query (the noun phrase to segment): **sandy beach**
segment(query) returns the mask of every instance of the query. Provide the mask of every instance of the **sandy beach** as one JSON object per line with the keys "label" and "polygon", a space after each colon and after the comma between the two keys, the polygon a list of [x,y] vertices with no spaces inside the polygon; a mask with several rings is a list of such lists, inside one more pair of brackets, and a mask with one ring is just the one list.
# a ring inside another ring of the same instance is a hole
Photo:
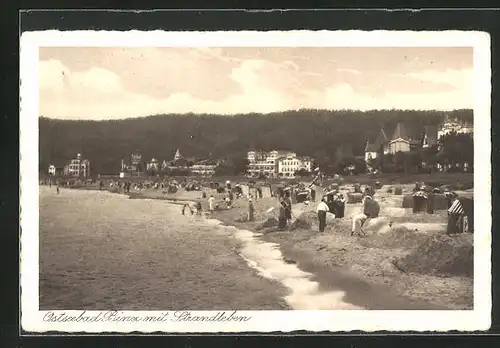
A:
{"label": "sandy beach", "polygon": [[[361,203],[346,204],[345,217],[341,219],[328,218],[325,233],[319,233],[315,209],[317,203],[293,205],[293,218],[285,231],[277,231],[275,226],[263,227],[264,220],[272,225],[277,213],[277,200],[273,198],[255,199],[255,221],[245,222],[249,203],[244,199],[236,199],[230,209],[226,209],[223,202],[224,194],[206,190],[207,198],[202,199],[202,192],[180,190],[174,194],[164,194],[159,190],[147,190],[131,193],[131,198],[165,199],[181,205],[187,202],[201,201],[204,212],[208,210],[207,199],[212,193],[221,207],[210,216],[227,225],[256,232],[262,240],[278,244],[286,262],[297,264],[300,269],[314,274],[321,286],[327,288],[332,280],[331,270],[343,272],[373,286],[415,301],[422,300],[439,309],[473,309],[473,235],[469,233],[452,236],[446,236],[446,211],[437,211],[433,214],[413,214],[411,209],[401,208],[403,196],[390,193],[385,188],[377,191],[375,197],[381,205],[380,217],[366,226],[365,231],[367,235],[362,237],[350,235],[353,215],[362,210]],[[412,185],[403,185],[403,194],[411,191]],[[340,190],[350,190],[348,185]]]}

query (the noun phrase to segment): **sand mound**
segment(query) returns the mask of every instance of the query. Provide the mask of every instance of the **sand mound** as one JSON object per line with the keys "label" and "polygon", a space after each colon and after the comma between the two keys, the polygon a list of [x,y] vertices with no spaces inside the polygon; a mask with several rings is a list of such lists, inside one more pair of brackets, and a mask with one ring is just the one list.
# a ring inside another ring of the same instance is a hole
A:
{"label": "sand mound", "polygon": [[424,234],[414,232],[402,227],[396,227],[386,234],[380,235],[375,235],[359,240],[360,244],[370,247],[383,248],[398,248],[411,249],[410,253],[401,258],[393,260],[394,265],[404,272],[411,273],[409,272],[438,276],[458,276],[473,277],[473,248],[472,235],[466,234],[455,236],[450,236],[440,233]]}
{"label": "sand mound", "polygon": [[407,216],[410,214],[412,214],[411,210],[403,208],[386,206],[383,206],[380,212],[380,215],[392,217],[402,217]]}
{"label": "sand mound", "polygon": [[307,220],[303,220],[299,218],[292,222],[289,229],[292,230],[302,229],[303,230],[308,230],[312,229],[312,225],[311,221]]}
{"label": "sand mound", "polygon": [[257,226],[256,225],[256,230],[261,230],[265,228],[273,227],[278,226],[278,220],[272,217],[270,217],[265,220]]}
{"label": "sand mound", "polygon": [[436,276],[463,276],[473,278],[473,248],[471,235],[456,236],[452,237],[444,235],[435,235],[422,242],[416,249],[406,256],[395,261],[395,265],[403,271],[435,275]]}
{"label": "sand mound", "polygon": [[295,223],[296,229],[301,227],[298,225],[309,226],[308,229],[312,228],[312,225],[318,223],[318,219],[317,214],[311,211],[307,211],[299,215],[297,219],[292,223],[293,227]]}
{"label": "sand mound", "polygon": [[245,213],[241,213],[243,214],[239,214],[241,215],[237,217],[234,221],[237,222],[247,222],[248,220],[248,214]]}
{"label": "sand mound", "polygon": [[[351,223],[350,219],[346,218],[340,219],[336,219],[333,214],[327,212],[326,230],[332,231],[336,233],[341,233],[350,234],[350,229]],[[294,229],[304,229],[309,230],[318,227],[318,217],[316,212],[309,211],[303,213],[299,216],[297,220],[292,223],[292,228],[296,224]]]}
{"label": "sand mound", "polygon": [[422,234],[416,233],[403,227],[394,227],[389,232],[382,234],[376,234],[364,239],[360,239],[360,244],[371,247],[384,248],[414,248],[420,245],[424,242],[428,240],[430,236]]}
{"label": "sand mound", "polygon": [[445,223],[431,222],[432,223],[424,222],[406,222],[402,223],[396,225],[399,227],[403,227],[409,230],[410,230],[423,233],[436,232],[443,232],[443,234],[446,230],[447,224]]}
{"label": "sand mound", "polygon": [[390,218],[386,217],[380,217],[376,218],[368,219],[363,226],[363,230],[366,234],[370,235],[375,234],[384,234],[389,233],[392,229],[392,222]]}

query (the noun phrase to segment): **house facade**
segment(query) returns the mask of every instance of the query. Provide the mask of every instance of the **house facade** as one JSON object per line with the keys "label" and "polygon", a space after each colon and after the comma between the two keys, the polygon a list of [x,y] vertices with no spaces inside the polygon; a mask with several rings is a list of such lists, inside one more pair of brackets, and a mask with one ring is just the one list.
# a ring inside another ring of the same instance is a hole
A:
{"label": "house facade", "polygon": [[56,169],[55,165],[51,165],[53,164],[49,165],[48,170],[48,174],[51,176],[55,176],[56,174]]}
{"label": "house facade", "polygon": [[308,172],[311,172],[312,163],[312,159],[308,157],[297,157],[295,153],[291,153],[286,156],[281,157],[277,159],[277,176],[285,178],[295,178],[295,173],[300,170],[304,170]]}
{"label": "house facade", "polygon": [[410,141],[412,140],[408,136],[405,129],[404,124],[398,123],[395,130],[393,135],[388,145],[388,153],[392,154],[396,154],[398,152],[409,152],[411,149]]}
{"label": "house facade", "polygon": [[170,169],[187,169],[188,167],[188,162],[181,154],[179,149],[177,149],[174,155],[174,159],[170,161],[166,161],[166,167]]}
{"label": "house facade", "polygon": [[217,161],[209,160],[203,160],[195,163],[190,169],[193,174],[206,177],[213,176],[215,172],[215,170],[219,164]]}
{"label": "house facade", "polygon": [[90,175],[90,161],[86,159],[83,159],[81,154],[77,154],[76,158],[70,160],[70,161],[65,167],[65,174],[69,176],[80,177],[89,177]]}
{"label": "house facade", "polygon": [[152,158],[146,165],[146,170],[149,172],[159,172],[161,167],[161,166],[157,159],[156,158]]}
{"label": "house facade", "polygon": [[451,133],[466,134],[472,134],[473,132],[473,125],[464,122],[460,122],[447,116],[446,117],[443,123],[440,127],[438,131],[438,139],[446,135]]}
{"label": "house facade", "polygon": [[121,166],[121,170],[120,175],[121,177],[132,176],[136,176],[141,175],[141,171],[144,170],[142,166],[142,154],[137,149],[135,152],[131,153],[130,157],[130,161],[126,162],[122,159]]}
{"label": "house facade", "polygon": [[262,151],[256,151],[252,150],[247,152],[248,165],[247,174],[251,176],[265,175],[267,177],[274,178],[278,177],[289,178],[294,178],[296,171],[303,169],[309,172],[311,172],[313,160],[308,157],[298,157],[296,153],[294,152],[282,150],[273,150],[268,152]]}
{"label": "house facade", "polygon": [[292,156],[296,157],[296,154],[294,152],[278,150],[268,151],[270,152],[260,151],[250,151],[247,153],[248,165],[247,174],[251,176],[257,176],[261,174],[273,178],[278,176],[278,159],[282,157]]}

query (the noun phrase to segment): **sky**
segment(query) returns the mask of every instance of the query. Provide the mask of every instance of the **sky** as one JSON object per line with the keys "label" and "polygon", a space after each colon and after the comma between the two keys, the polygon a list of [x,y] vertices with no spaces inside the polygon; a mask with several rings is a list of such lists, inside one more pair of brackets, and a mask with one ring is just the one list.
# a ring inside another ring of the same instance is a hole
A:
{"label": "sky", "polygon": [[88,119],[92,120],[117,119],[172,113],[206,113],[230,115],[240,113],[265,113],[306,108],[339,110],[344,109],[364,110],[383,109],[446,110],[473,108],[473,49],[467,47],[206,47],[39,47],[39,110],[41,116],[62,119]]}

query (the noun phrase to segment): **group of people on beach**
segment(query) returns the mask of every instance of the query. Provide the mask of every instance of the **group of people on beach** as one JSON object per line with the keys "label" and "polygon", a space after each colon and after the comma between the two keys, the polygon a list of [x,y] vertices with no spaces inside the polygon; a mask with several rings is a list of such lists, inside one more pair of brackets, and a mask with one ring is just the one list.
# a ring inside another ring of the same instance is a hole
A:
{"label": "group of people on beach", "polygon": [[[319,232],[325,232],[327,213],[332,213],[336,218],[344,218],[344,210],[345,198],[337,192],[337,193],[333,195],[333,199],[329,200],[327,195],[323,196],[317,207],[317,211],[319,224]],[[362,213],[357,214],[352,217],[352,223],[351,236],[355,235],[360,235],[364,233],[362,228],[366,222],[370,219],[378,217],[380,210],[380,205],[371,195],[367,194],[363,197],[362,203],[363,209]],[[337,208],[341,206],[341,210]]]}

